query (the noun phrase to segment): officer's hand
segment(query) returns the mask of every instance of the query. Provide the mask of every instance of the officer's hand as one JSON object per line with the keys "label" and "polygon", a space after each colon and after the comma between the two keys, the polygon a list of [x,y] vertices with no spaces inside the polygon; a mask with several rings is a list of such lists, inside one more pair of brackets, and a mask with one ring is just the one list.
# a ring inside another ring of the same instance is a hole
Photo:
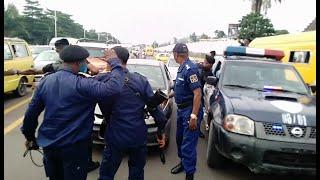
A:
{"label": "officer's hand", "polygon": [[165,133],[162,134],[162,139],[160,140],[157,136],[157,141],[159,145],[160,148],[163,148],[165,146],[166,142],[166,140]]}
{"label": "officer's hand", "polygon": [[114,50],[112,49],[105,49],[105,54],[104,52],[105,57],[103,59],[107,62],[111,59],[113,58],[117,58],[117,56]]}
{"label": "officer's hand", "polygon": [[193,131],[197,129],[197,119],[190,118],[189,123],[189,128],[192,132]]}
{"label": "officer's hand", "polygon": [[39,149],[39,147],[35,141],[30,141],[26,140],[25,144],[26,148],[27,149],[32,150],[30,149],[35,150]]}

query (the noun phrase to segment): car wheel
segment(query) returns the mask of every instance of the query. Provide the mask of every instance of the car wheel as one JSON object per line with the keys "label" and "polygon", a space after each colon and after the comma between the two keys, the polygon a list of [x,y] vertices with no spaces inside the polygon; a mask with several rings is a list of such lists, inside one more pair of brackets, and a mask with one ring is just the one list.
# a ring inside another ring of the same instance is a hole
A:
{"label": "car wheel", "polygon": [[210,124],[210,125],[208,141],[207,154],[207,163],[209,167],[214,168],[221,168],[225,166],[225,164],[226,158],[221,155],[217,150],[214,143],[214,126],[212,121]]}
{"label": "car wheel", "polygon": [[17,89],[15,90],[15,94],[20,97],[25,96],[27,92],[27,87],[26,82],[27,84],[27,79],[24,77],[22,77],[19,82]]}

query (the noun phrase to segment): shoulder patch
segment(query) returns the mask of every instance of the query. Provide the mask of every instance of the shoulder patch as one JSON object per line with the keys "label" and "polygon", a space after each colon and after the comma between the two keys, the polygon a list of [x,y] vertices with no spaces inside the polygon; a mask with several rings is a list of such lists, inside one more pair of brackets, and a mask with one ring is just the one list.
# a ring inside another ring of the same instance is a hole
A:
{"label": "shoulder patch", "polygon": [[191,83],[199,82],[198,81],[198,79],[196,74],[194,74],[190,76],[190,79]]}

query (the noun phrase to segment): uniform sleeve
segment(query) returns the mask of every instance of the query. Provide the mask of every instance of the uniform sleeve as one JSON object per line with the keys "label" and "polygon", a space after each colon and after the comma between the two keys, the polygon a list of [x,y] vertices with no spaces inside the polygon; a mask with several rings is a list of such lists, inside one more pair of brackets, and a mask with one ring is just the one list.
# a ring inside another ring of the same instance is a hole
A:
{"label": "uniform sleeve", "polygon": [[85,78],[79,77],[77,84],[77,88],[79,92],[85,96],[96,99],[97,100],[119,94],[124,84],[124,73],[123,69],[120,64],[118,58],[114,58],[116,59],[111,60],[110,64],[112,69],[109,80],[105,82],[97,81],[96,79],[92,78]]}
{"label": "uniform sleeve", "polygon": [[35,139],[35,132],[38,125],[38,117],[40,114],[44,109],[44,104],[40,96],[41,87],[41,83],[36,89],[33,96],[31,101],[25,114],[23,121],[23,126],[22,124],[21,130],[24,135],[26,139],[30,141]]}
{"label": "uniform sleeve", "polygon": [[189,87],[192,91],[198,88],[201,88],[201,84],[199,76],[198,69],[194,68],[191,68],[186,71],[185,79],[187,82]]}
{"label": "uniform sleeve", "polygon": [[[159,133],[163,133],[163,131],[167,122],[167,119],[164,113],[160,108],[158,105],[153,111],[149,111],[149,112],[154,119],[156,124],[158,128],[158,131]],[[154,94],[152,89],[148,81],[146,81],[145,88],[145,93],[146,97],[150,99]]]}

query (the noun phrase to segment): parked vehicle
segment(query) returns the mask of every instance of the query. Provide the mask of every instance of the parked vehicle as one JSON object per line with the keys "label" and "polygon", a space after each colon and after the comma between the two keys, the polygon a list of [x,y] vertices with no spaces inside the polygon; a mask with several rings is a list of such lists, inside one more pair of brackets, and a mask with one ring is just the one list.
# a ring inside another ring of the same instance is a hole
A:
{"label": "parked vehicle", "polygon": [[294,34],[290,34],[274,36],[258,38],[254,39],[249,45],[250,47],[259,48],[264,48],[275,49],[284,51],[285,55],[282,61],[287,62],[293,65],[298,71],[301,75],[305,82],[309,85],[316,85],[316,31],[311,31],[309,32],[303,32]]}
{"label": "parked vehicle", "polygon": [[[21,71],[29,69],[34,67],[34,65],[31,50],[30,52],[29,46],[27,42],[21,39],[15,38],[4,38],[4,71],[6,71],[12,69],[20,70]],[[11,75],[7,76],[4,76],[4,93],[10,92],[14,91],[16,95],[21,96],[22,96],[26,95],[27,91],[27,85],[32,85],[33,79],[34,81],[34,76],[32,75],[27,76],[23,75]]]}
{"label": "parked vehicle", "polygon": [[252,171],[256,173],[296,173],[315,174],[316,170],[316,101],[310,90],[292,64],[286,64],[279,61],[284,55],[283,51],[269,50],[260,50],[243,47],[228,47],[225,52],[225,58],[217,60],[213,68],[213,72],[214,76],[208,77],[207,83],[214,86],[212,94],[210,98],[210,108],[213,114],[213,117],[210,124],[207,153],[207,162],[210,167],[217,168],[223,167],[226,163],[225,158],[244,164]]}
{"label": "parked vehicle", "polygon": [[44,51],[39,54],[34,60],[34,68],[37,70],[42,70],[43,67],[47,65],[55,62],[61,60],[58,53],[54,50],[46,50],[48,51]]}
{"label": "parked vehicle", "polygon": [[47,45],[31,45],[30,47],[32,54],[33,59],[34,59],[42,52],[48,50],[52,50],[54,49]]}
{"label": "parked vehicle", "polygon": [[166,64],[170,56],[170,54],[168,53],[157,53],[155,57],[156,60],[161,61]]}
{"label": "parked vehicle", "polygon": [[[171,90],[170,88],[173,83],[169,74],[168,70],[163,62],[146,59],[129,59],[127,63],[127,67],[130,72],[135,72],[139,73],[147,78],[153,90],[161,89],[164,93],[169,94]],[[103,118],[101,111],[98,104],[95,109],[95,118],[93,130],[93,142],[96,144],[102,144],[105,142],[103,141],[104,137],[100,131]],[[157,146],[158,144],[156,138],[157,127],[155,126],[155,122],[152,116],[145,118],[145,122],[148,126],[147,146]],[[170,129],[172,120],[170,119],[172,113],[173,103],[171,99],[168,100],[160,105],[160,106],[165,113],[166,117],[168,118],[168,122],[165,128],[165,130],[167,141],[169,141],[170,133]]]}

